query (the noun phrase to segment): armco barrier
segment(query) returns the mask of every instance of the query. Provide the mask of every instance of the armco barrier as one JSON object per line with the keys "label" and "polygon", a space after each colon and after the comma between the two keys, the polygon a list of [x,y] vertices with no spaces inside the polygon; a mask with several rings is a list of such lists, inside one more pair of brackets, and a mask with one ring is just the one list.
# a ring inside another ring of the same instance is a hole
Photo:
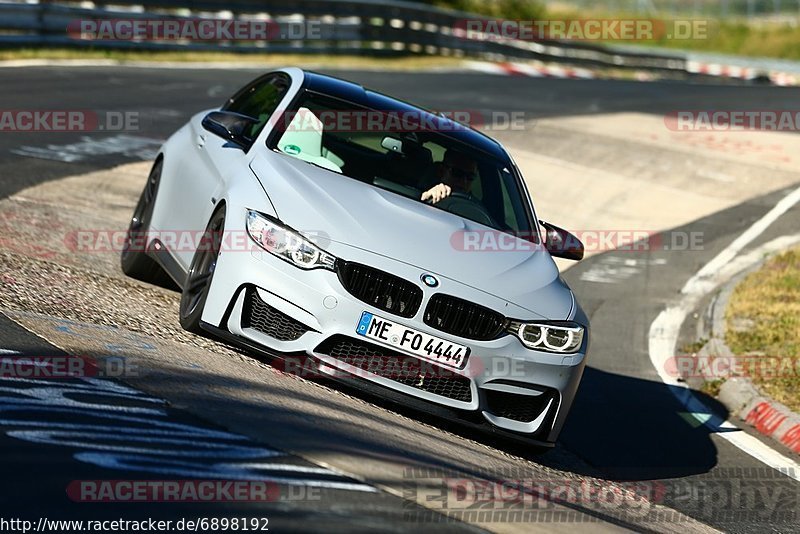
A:
{"label": "armco barrier", "polygon": [[[93,8],[80,7],[85,4],[64,2],[31,4],[19,2],[0,2],[0,46],[11,47],[28,46],[114,48],[121,49],[132,48],[154,50],[233,50],[242,52],[356,54],[381,56],[420,55],[442,55],[500,61],[529,59],[588,67],[612,67],[629,69],[686,72],[686,62],[683,57],[611,50],[599,45],[580,42],[513,40],[469,40],[457,29],[464,20],[481,18],[475,15],[402,1],[338,0],[279,1],[271,0],[198,1],[190,0],[114,0],[106,6],[96,1]],[[191,20],[199,19],[269,20],[284,25],[313,20],[316,29],[314,35],[291,39],[270,39],[262,41],[228,41],[88,40],[78,38],[67,31],[68,26],[82,20],[144,19],[155,20]]]}

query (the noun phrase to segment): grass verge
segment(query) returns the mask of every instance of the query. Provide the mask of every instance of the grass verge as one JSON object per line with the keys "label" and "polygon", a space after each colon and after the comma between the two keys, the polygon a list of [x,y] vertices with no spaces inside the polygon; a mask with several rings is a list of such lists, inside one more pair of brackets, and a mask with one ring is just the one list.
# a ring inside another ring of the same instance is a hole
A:
{"label": "grass verge", "polygon": [[726,342],[734,353],[741,357],[745,357],[746,367],[752,373],[754,382],[768,395],[796,411],[800,411],[800,247],[772,258],[759,270],[748,275],[735,289],[730,299],[726,312]]}
{"label": "grass verge", "polygon": [[756,57],[766,57],[790,60],[800,60],[800,26],[783,22],[764,22],[757,24],[745,22],[715,22],[711,21],[707,37],[682,40],[663,38],[653,40],[636,42],[639,44],[691,51],[717,53]]}

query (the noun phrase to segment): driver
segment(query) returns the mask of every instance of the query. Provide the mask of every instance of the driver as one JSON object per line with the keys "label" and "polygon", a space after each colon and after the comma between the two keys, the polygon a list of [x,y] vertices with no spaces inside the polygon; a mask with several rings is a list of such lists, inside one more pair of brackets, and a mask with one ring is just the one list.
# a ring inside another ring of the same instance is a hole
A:
{"label": "driver", "polygon": [[430,199],[432,203],[436,203],[447,197],[453,192],[469,194],[474,180],[477,175],[477,165],[475,161],[465,154],[448,148],[445,154],[443,160],[437,171],[438,184],[423,192],[421,196],[421,202]]}

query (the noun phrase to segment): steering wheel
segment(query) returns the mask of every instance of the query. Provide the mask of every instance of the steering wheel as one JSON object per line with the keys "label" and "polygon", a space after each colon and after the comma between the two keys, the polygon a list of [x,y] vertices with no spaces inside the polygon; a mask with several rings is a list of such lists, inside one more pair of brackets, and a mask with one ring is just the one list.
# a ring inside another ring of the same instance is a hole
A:
{"label": "steering wheel", "polygon": [[466,218],[486,225],[492,227],[497,228],[498,226],[489,212],[480,202],[471,195],[467,193],[452,191],[448,196],[436,203],[436,206]]}

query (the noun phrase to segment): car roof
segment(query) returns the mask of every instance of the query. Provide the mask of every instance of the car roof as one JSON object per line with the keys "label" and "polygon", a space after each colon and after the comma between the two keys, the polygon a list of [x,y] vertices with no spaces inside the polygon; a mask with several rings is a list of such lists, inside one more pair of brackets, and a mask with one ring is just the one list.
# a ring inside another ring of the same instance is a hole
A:
{"label": "car roof", "polygon": [[311,71],[304,70],[304,88],[321,94],[330,96],[372,109],[390,112],[407,113],[412,112],[420,115],[421,119],[429,120],[436,124],[442,124],[442,133],[447,136],[502,160],[506,161],[509,157],[498,142],[482,133],[434,112],[365,88],[357,83]]}

